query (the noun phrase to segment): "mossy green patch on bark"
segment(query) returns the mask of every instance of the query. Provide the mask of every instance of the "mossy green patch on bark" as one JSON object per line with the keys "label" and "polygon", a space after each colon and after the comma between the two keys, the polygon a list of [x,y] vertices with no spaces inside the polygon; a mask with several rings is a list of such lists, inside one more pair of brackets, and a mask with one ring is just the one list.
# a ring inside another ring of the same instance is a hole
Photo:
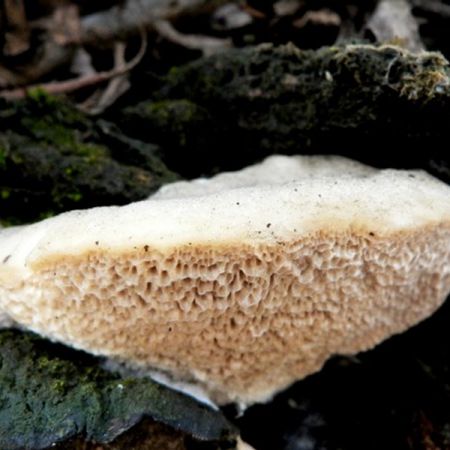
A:
{"label": "mossy green patch on bark", "polygon": [[131,138],[124,134],[114,123],[103,120],[99,120],[97,124],[101,137],[103,143],[109,147],[112,156],[115,160],[150,171],[160,177],[166,183],[175,181],[179,178],[175,173],[168,170],[166,166],[162,161],[163,156],[161,148],[154,144]]}
{"label": "mossy green patch on bark", "polygon": [[[390,46],[351,45],[344,47],[326,47],[316,51],[301,51],[291,44],[277,47],[269,44],[253,48],[231,50],[226,53],[197,61],[169,72],[164,86],[160,93],[165,96],[191,99],[215,109],[225,105],[236,110],[251,103],[258,105],[268,100],[278,103],[301,102],[319,105],[332,97],[350,95],[354,98],[377,98],[388,90],[400,97],[425,103],[443,95],[450,95],[448,62],[438,53],[412,54],[398,47]],[[310,110],[296,112],[309,121],[317,122],[317,110],[312,115]],[[361,115],[360,105],[355,104],[354,113],[355,118]],[[359,88],[359,92],[348,92],[347,88]],[[327,111],[320,111],[322,117]]]}
{"label": "mossy green patch on bark", "polygon": [[[157,112],[164,119],[159,107],[170,102],[190,102],[208,113],[212,135],[205,134],[205,138],[191,155],[190,166],[197,168],[197,173],[211,173],[217,165],[222,169],[236,169],[272,153],[337,153],[349,155],[370,163],[395,166],[420,166],[426,152],[418,152],[419,156],[410,155],[406,160],[398,150],[415,146],[439,151],[439,142],[447,137],[447,118],[450,112],[450,83],[448,62],[438,53],[413,54],[394,46],[353,45],[323,48],[316,51],[301,51],[292,45],[276,46],[268,44],[252,48],[234,49],[175,68],[170,71],[159,90],[149,93],[147,101],[123,112],[133,120],[140,116],[140,128],[132,131],[141,138],[150,138],[147,130],[158,125]],[[189,134],[189,122],[184,122],[183,134]],[[392,164],[392,152],[399,154],[396,163]],[[162,137],[160,142],[163,147],[167,144]]]}
{"label": "mossy green patch on bark", "polygon": [[[153,145],[133,140],[133,145],[117,138],[112,145],[98,126],[67,102],[36,91],[30,98],[14,103],[2,103],[0,109],[0,221],[4,223],[19,223],[44,218],[66,210],[113,204],[123,204],[146,198],[160,186],[177,178],[162,162]],[[139,146],[140,159],[134,158],[132,146]]]}
{"label": "mossy green patch on bark", "polygon": [[107,204],[126,203],[144,198],[161,185],[161,180],[149,172],[136,167],[123,165],[106,156],[73,154],[61,152],[59,147],[38,143],[13,133],[0,133],[0,141],[6,146],[4,165],[0,167],[1,217],[13,216],[19,220],[34,220],[66,210]]}
{"label": "mossy green patch on bark", "polygon": [[42,449],[77,436],[89,441],[100,443],[108,443],[139,422],[144,415],[200,440],[218,442],[231,446],[236,437],[236,430],[220,413],[198,403],[191,398],[175,392],[148,379],[124,378],[101,369],[95,359],[62,346],[50,343],[34,335],[15,331],[0,331],[0,449]]}
{"label": "mossy green patch on bark", "polygon": [[219,127],[215,123],[206,109],[189,100],[170,99],[151,102],[144,102],[124,109],[122,117],[122,126],[130,133],[140,137],[145,140],[151,137],[163,147],[164,151],[162,157],[168,166],[177,171],[183,171],[186,176],[194,176],[199,174],[198,170],[191,171],[187,170],[193,161],[203,161],[214,160],[215,148],[214,140],[219,137]]}
{"label": "mossy green patch on bark", "polygon": [[0,169],[3,169],[5,167],[6,163],[6,149],[0,147]]}

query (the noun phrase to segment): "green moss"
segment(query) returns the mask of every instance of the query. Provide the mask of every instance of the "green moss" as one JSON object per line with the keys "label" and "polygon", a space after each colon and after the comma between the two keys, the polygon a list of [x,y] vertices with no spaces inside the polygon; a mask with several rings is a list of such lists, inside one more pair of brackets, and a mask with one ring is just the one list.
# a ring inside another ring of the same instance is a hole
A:
{"label": "green moss", "polygon": [[1,188],[0,191],[0,198],[4,200],[8,199],[10,197],[11,193],[9,189],[7,188]]}
{"label": "green moss", "polygon": [[[163,183],[174,180],[177,176],[168,170],[157,155],[153,155],[145,143],[130,143],[118,140],[112,146],[96,124],[63,99],[57,99],[38,90],[26,99],[16,103],[6,104],[0,111],[0,122],[4,131],[0,131],[0,221],[11,223],[6,217],[12,217],[12,222],[26,222],[53,215],[65,210],[103,205],[128,203],[146,198]],[[135,159],[134,147],[139,147],[139,151],[145,158]]]}
{"label": "green moss", "polygon": [[[46,210],[39,212],[37,219],[38,220],[44,220],[54,216],[59,212],[55,210]],[[20,223],[22,222],[17,222]]]}
{"label": "green moss", "polygon": [[[139,125],[146,125],[145,133],[153,132],[156,133],[156,139],[166,144],[176,145],[180,147],[186,147],[188,141],[194,139],[192,130],[200,124],[205,125],[208,121],[208,112],[191,101],[185,100],[164,100],[155,102],[144,102],[133,107],[126,108],[124,112],[126,122],[138,121]],[[203,132],[209,132],[206,128]]]}
{"label": "green moss", "polygon": [[5,216],[5,217],[0,218],[0,227],[9,227],[11,226],[18,225],[22,222],[18,221],[17,220],[17,219],[13,217],[9,217]]}
{"label": "green moss", "polygon": [[37,103],[48,105],[55,105],[59,104],[59,98],[50,94],[44,89],[40,87],[35,87],[37,88],[32,88],[27,90],[27,98]]}
{"label": "green moss", "polygon": [[108,152],[106,148],[101,146],[90,143],[85,143],[81,140],[80,133],[75,129],[70,128],[71,124],[55,122],[55,118],[50,115],[40,117],[30,116],[22,118],[22,125],[33,138],[40,142],[58,147],[62,152],[85,157],[87,161],[94,162],[99,158],[107,156]]}
{"label": "green moss", "polygon": [[214,160],[214,154],[212,150],[215,146],[214,139],[220,142],[220,136],[217,125],[212,121],[209,113],[206,109],[191,101],[183,99],[170,99],[172,100],[146,101],[134,106],[125,108],[121,117],[121,123],[128,133],[134,134],[145,141],[150,139],[160,145],[164,150],[162,157],[165,163],[177,172],[182,171],[184,175],[189,176],[199,175],[194,171],[185,170],[191,166],[191,162],[200,159],[204,161]]}
{"label": "green moss", "polygon": [[99,368],[96,360],[82,353],[52,344],[33,335],[14,331],[0,331],[0,447],[9,449],[30,448],[43,448],[79,435],[86,439],[101,443],[109,442],[137,423],[142,417],[147,416],[206,441],[232,440],[237,432],[220,413],[197,403],[191,398],[172,391],[147,379],[122,378]]}
{"label": "green moss", "polygon": [[77,152],[61,151],[60,147],[40,142],[12,133],[0,135],[7,139],[10,147],[6,158],[6,169],[1,174],[1,188],[9,193],[0,197],[0,217],[13,216],[26,221],[33,220],[43,215],[54,214],[68,209],[81,208],[100,205],[127,203],[144,198],[160,186],[163,180],[161,176],[142,169],[117,162],[112,157],[100,154],[81,156]]}
{"label": "green moss", "polygon": [[5,169],[6,165],[6,154],[7,154],[5,149],[1,147],[0,148],[0,170]]}
{"label": "green moss", "polygon": [[[197,174],[211,173],[217,165],[223,170],[236,169],[273,153],[343,153],[361,158],[368,162],[384,160],[379,154],[392,153],[392,148],[417,147],[417,137],[428,139],[428,149],[431,135],[439,148],[438,140],[446,140],[447,118],[450,111],[450,89],[449,64],[439,53],[412,54],[397,46],[354,45],[325,47],[316,51],[301,51],[292,44],[280,46],[267,44],[252,48],[234,49],[175,68],[169,72],[160,89],[150,93],[145,109],[142,103],[124,112],[141,125],[130,131],[143,138],[148,128],[155,136],[174,118],[168,113],[170,101],[180,104],[190,102],[199,110],[207,111],[209,119],[203,141],[193,148],[184,145],[183,137],[194,134],[195,122],[187,120],[183,128],[171,128],[178,141],[161,136],[161,144],[181,160],[187,151],[189,156],[182,163],[198,169]],[[413,156],[407,167],[416,166]],[[171,149],[171,143],[178,149],[178,153]]]}
{"label": "green moss", "polygon": [[80,192],[70,192],[66,194],[69,199],[75,202],[80,202],[83,196],[82,195]]}
{"label": "green moss", "polygon": [[179,120],[182,122],[189,122],[199,114],[199,109],[197,105],[187,100],[166,100],[152,103],[143,104],[143,107],[148,116],[166,122],[175,116]]}
{"label": "green moss", "polygon": [[[351,87],[360,90],[346,93],[360,98],[369,97],[375,98],[386,93],[385,88],[389,87],[392,92],[411,100],[426,101],[450,92],[448,85],[449,73],[448,62],[438,53],[413,54],[394,46],[351,45],[344,47],[328,47],[315,51],[301,51],[291,44],[278,47],[268,44],[254,48],[235,49],[223,54],[200,60],[169,72],[166,83],[159,93],[166,98],[185,98],[213,109],[225,108],[243,108],[243,113],[256,112],[256,108],[270,101],[278,104],[282,99],[285,104],[301,102],[312,111],[317,112],[317,106],[345,94],[342,90]],[[254,109],[249,110],[251,103]]]}
{"label": "green moss", "polygon": [[101,146],[90,143],[84,143],[80,137],[80,133],[75,130],[69,128],[69,125],[65,124],[55,123],[54,118],[51,115],[42,117],[24,117],[22,121],[23,127],[31,134],[34,139],[46,144],[58,147],[61,152],[75,155],[85,157],[87,162],[94,162],[99,158],[108,156],[108,152],[106,148]]}
{"label": "green moss", "polygon": [[53,114],[55,118],[59,122],[74,126],[78,128],[82,127],[86,128],[90,128],[90,121],[82,112],[75,108],[72,104],[62,97],[49,94],[44,90],[39,88],[28,90],[28,97],[23,101],[17,103],[16,107],[25,110],[37,112],[38,111],[44,114]]}

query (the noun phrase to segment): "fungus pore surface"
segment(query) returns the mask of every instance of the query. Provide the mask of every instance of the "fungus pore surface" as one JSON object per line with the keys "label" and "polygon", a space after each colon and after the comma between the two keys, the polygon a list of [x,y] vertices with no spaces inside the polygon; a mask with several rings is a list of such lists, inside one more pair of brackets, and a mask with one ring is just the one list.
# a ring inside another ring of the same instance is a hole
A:
{"label": "fungus pore surface", "polygon": [[129,205],[70,212],[32,225],[0,229],[0,324],[14,323],[58,341],[141,369],[166,373],[175,380],[197,384],[217,403],[236,401],[245,404],[266,400],[291,383],[316,371],[334,354],[351,354],[364,350],[426,318],[442,304],[450,290],[450,187],[421,171],[377,170],[340,157],[293,157],[273,156],[262,163],[239,172],[219,175],[213,179],[169,184],[150,199]]}

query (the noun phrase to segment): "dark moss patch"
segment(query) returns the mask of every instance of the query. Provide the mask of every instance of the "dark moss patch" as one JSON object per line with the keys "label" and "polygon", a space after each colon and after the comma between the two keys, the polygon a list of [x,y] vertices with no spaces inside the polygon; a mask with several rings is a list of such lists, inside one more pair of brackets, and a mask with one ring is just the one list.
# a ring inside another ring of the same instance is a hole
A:
{"label": "dark moss patch", "polygon": [[191,398],[173,391],[147,379],[124,378],[100,369],[95,359],[83,354],[49,342],[30,334],[13,331],[1,331],[0,336],[0,448],[5,449],[41,449],[76,436],[83,436],[84,440],[100,443],[108,443],[139,422],[144,415],[200,440],[222,442],[232,444],[236,431],[220,413],[198,403]]}
{"label": "dark moss patch", "polygon": [[[186,176],[195,176],[201,174],[202,167],[214,162],[217,147],[216,143],[221,141],[221,126],[214,122],[206,109],[189,100],[175,100],[162,100],[154,102],[144,102],[124,109],[121,119],[122,126],[127,132],[146,140],[151,139],[161,145],[163,149],[162,157],[167,165],[177,172],[182,172]],[[193,161],[203,161],[198,168],[193,167]]]}
{"label": "dark moss patch", "polygon": [[[19,223],[44,218],[66,210],[113,204],[124,204],[145,198],[162,185],[178,177],[167,169],[152,145],[135,140],[130,143],[117,132],[113,144],[97,125],[65,101],[38,92],[25,100],[11,104],[3,103],[0,107],[0,219],[3,223]],[[142,157],[136,159],[136,152]]]}
{"label": "dark moss patch", "polygon": [[149,172],[139,168],[120,164],[110,157],[88,155],[84,156],[62,152],[58,147],[38,143],[13,133],[0,133],[0,140],[8,146],[3,166],[0,170],[0,197],[2,217],[14,216],[20,221],[37,219],[70,209],[83,208],[99,205],[118,204],[126,203],[144,198],[161,185],[161,179]]}
{"label": "dark moss patch", "polygon": [[97,124],[102,140],[109,148],[112,156],[115,160],[141,168],[150,171],[160,177],[166,183],[172,182],[179,178],[175,173],[168,170],[166,166],[162,161],[164,155],[161,148],[157,145],[128,137],[114,123],[103,120],[99,120]]}
{"label": "dark moss patch", "polygon": [[[447,138],[447,123],[450,111],[450,84],[448,63],[441,55],[434,53],[415,55],[393,46],[350,45],[345,47],[328,47],[313,51],[302,51],[291,45],[279,46],[264,45],[254,48],[236,49],[171,69],[159,91],[148,93],[149,100],[125,111],[125,115],[133,119],[139,117],[140,128],[130,129],[130,133],[148,139],[155,134],[152,130],[165,128],[166,109],[173,111],[175,105],[194,103],[198,110],[207,111],[210,124],[194,152],[178,143],[179,154],[188,151],[190,156],[185,172],[212,173],[217,166],[222,169],[236,169],[272,153],[341,153],[379,166],[412,167],[427,165],[430,158],[444,154],[441,142]],[[185,119],[182,132],[174,128],[173,134],[181,139],[195,129],[197,122]],[[401,150],[411,147],[427,149],[404,158]],[[164,149],[168,142],[164,136],[159,136],[162,145]]]}

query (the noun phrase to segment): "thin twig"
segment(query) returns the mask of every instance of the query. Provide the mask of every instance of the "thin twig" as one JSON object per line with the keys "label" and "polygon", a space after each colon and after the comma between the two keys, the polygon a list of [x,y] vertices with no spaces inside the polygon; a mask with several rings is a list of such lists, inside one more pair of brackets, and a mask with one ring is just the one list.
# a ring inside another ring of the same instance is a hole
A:
{"label": "thin twig", "polygon": [[222,51],[231,47],[232,43],[230,39],[223,39],[200,35],[195,35],[191,34],[187,35],[182,33],[175,29],[171,23],[165,20],[158,20],[153,25],[156,31],[163,37],[172,42],[189,49],[197,50],[201,50],[204,56],[208,56]]}
{"label": "thin twig", "polygon": [[122,39],[140,29],[152,30],[156,21],[163,20],[171,21],[181,16],[208,10],[213,10],[222,3],[228,2],[231,0],[217,0],[213,2],[209,0],[179,0],[175,2],[171,0],[126,0],[119,6],[115,6],[106,11],[102,11],[85,16],[81,18],[81,27],[78,39],[69,39],[65,41],[65,45],[72,44],[83,44]]}
{"label": "thin twig", "polygon": [[[122,95],[129,89],[130,85],[128,78],[128,72],[121,75],[110,79],[104,91],[98,90],[84,102],[77,107],[85,112],[92,115],[96,115],[101,113],[110,106]],[[117,69],[123,68],[126,64],[125,54],[126,48],[126,44],[123,42],[117,42],[114,47],[114,67]]]}
{"label": "thin twig", "polygon": [[[70,19],[70,28],[61,30],[61,14],[57,13],[46,17],[37,19],[29,23],[31,31],[38,31],[45,36],[40,47],[34,52],[36,57],[18,67],[7,67],[0,66],[0,88],[6,86],[11,87],[34,84],[42,77],[49,74],[56,68],[69,64],[77,48],[84,45],[93,45],[106,42],[125,40],[132,35],[137,35],[141,29],[152,30],[155,22],[159,20],[173,21],[181,17],[214,11],[220,4],[238,0],[122,0],[119,5],[113,6],[109,9],[86,15],[78,18],[76,11],[65,11]],[[51,89],[78,89],[79,80],[74,80],[75,84],[51,87]],[[94,79],[81,81],[82,86],[86,82],[90,84]],[[103,81],[103,77],[96,77],[95,82]]]}
{"label": "thin twig", "polygon": [[57,6],[52,15],[52,26],[49,30],[52,38],[58,45],[65,45],[65,42],[71,40],[76,40],[79,38],[81,31],[81,26],[79,10],[78,6],[73,4],[62,4]]}
{"label": "thin twig", "polygon": [[79,77],[74,79],[63,81],[40,84],[9,90],[0,91],[0,97],[10,100],[18,99],[26,97],[29,91],[35,89],[41,89],[52,95],[71,93],[81,89],[101,83],[126,73],[133,69],[141,60],[145,53],[147,46],[147,41],[146,34],[142,31],[142,39],[140,48],[137,54],[132,60],[122,67],[116,67],[109,71],[99,72],[92,75]]}

